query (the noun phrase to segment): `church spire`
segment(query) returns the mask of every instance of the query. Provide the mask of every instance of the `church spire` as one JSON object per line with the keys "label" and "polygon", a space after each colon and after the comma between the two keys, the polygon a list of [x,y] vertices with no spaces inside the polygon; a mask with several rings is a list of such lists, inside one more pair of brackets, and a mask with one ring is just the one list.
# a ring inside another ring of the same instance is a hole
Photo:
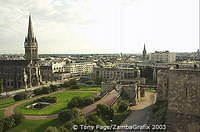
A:
{"label": "church spire", "polygon": [[143,60],[147,59],[146,58],[147,53],[145,44],[144,43],[143,55]]}
{"label": "church spire", "polygon": [[27,36],[28,40],[32,40],[34,37],[32,24],[31,17],[31,15],[29,15],[29,20],[28,31],[28,35]]}
{"label": "church spire", "polygon": [[37,60],[38,56],[38,44],[35,36],[34,36],[32,24],[31,15],[29,15],[29,19],[28,30],[27,38],[26,36],[24,44],[25,48],[25,59],[28,60]]}

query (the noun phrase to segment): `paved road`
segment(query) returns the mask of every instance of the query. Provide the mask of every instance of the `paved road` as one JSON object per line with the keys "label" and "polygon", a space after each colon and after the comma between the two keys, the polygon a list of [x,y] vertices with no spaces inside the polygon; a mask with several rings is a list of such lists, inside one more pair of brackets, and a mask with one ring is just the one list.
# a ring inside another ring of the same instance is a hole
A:
{"label": "paved road", "polygon": [[104,104],[111,105],[117,100],[119,96],[118,92],[117,92],[114,90],[112,91],[106,95],[98,101],[93,104],[90,105],[85,107],[85,108],[82,109],[83,112],[87,115],[88,115],[95,111],[96,109],[97,104]]}
{"label": "paved road", "polygon": [[[154,104],[156,100],[156,94],[154,93],[146,92],[145,95],[145,97],[141,99],[141,101],[138,105],[134,106],[133,106],[130,108],[132,111],[130,115],[128,117],[121,125],[125,125],[129,126],[136,125],[142,125],[147,124],[150,118],[152,108],[152,104]],[[141,130],[138,132],[142,132]],[[127,129],[126,131],[128,131]]]}

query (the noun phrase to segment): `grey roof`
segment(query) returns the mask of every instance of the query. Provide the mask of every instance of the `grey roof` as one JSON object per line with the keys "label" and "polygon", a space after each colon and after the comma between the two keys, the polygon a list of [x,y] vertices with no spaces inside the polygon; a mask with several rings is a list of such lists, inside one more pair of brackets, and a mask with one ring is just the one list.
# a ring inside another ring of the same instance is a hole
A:
{"label": "grey roof", "polygon": [[18,66],[26,66],[31,62],[27,60],[0,60],[0,65],[10,65],[15,66],[13,65]]}

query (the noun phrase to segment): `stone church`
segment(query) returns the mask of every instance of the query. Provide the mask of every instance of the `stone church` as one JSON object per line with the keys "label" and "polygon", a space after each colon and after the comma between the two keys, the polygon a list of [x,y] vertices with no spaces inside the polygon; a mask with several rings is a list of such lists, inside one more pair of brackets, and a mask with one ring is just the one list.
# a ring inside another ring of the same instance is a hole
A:
{"label": "stone church", "polygon": [[31,16],[29,16],[29,20],[28,31],[27,37],[25,37],[24,48],[25,46],[25,51],[24,60],[0,60],[0,80],[2,81],[3,89],[8,91],[11,90],[36,86],[40,85],[41,81],[40,68],[39,69],[38,58],[38,43],[35,36],[34,36],[31,18]]}

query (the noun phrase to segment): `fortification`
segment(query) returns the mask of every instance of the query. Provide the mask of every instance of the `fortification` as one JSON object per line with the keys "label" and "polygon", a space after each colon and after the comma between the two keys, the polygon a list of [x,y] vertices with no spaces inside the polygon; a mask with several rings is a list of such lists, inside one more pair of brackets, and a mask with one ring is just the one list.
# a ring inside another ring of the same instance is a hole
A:
{"label": "fortification", "polygon": [[166,101],[168,102],[166,123],[168,127],[168,131],[183,132],[181,131],[188,132],[195,132],[200,130],[200,77],[200,69],[194,68],[192,69],[178,69],[162,70],[158,72],[158,101]]}

